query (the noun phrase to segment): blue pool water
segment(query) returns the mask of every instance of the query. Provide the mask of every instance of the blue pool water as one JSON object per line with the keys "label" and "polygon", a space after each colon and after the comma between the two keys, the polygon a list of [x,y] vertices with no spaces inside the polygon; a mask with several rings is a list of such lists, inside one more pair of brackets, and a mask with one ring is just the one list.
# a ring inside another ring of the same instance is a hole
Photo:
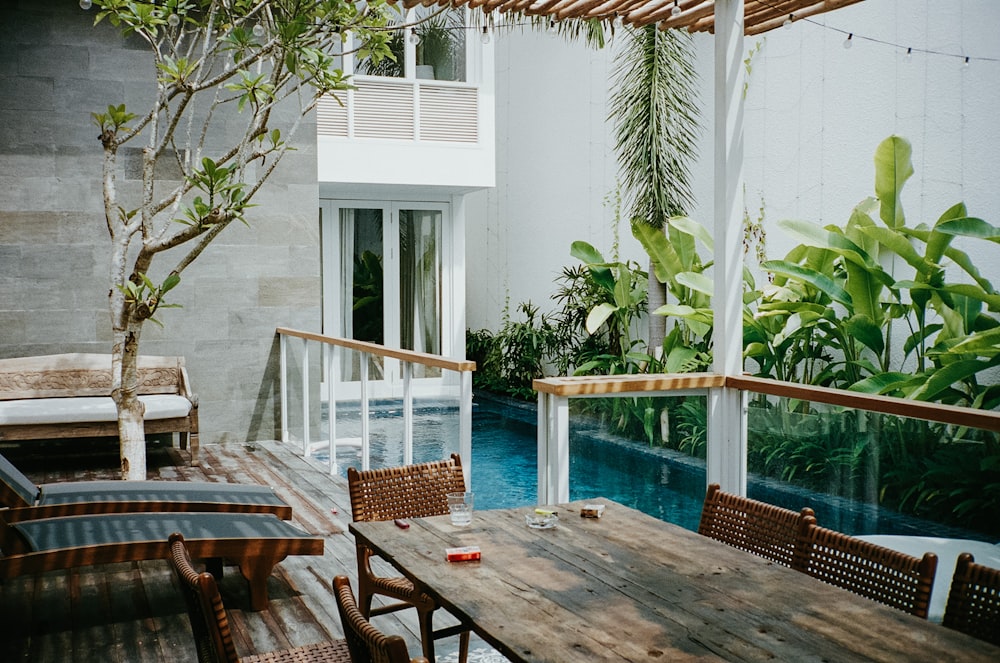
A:
{"label": "blue pool water", "polygon": [[[691,529],[696,529],[705,490],[704,469],[666,462],[641,447],[611,443],[574,424],[571,428],[570,456],[570,499],[608,498]],[[536,415],[533,407],[476,395],[473,412],[471,489],[475,492],[475,509],[508,508],[537,505],[537,460]],[[458,422],[455,408],[420,407],[414,411],[413,462],[423,462],[442,458],[458,450]],[[402,463],[401,412],[397,404],[373,408],[370,436],[370,467],[391,467]],[[357,434],[357,412],[337,414],[338,437]],[[348,448],[338,451],[338,461],[345,475],[347,467],[360,465],[357,449]],[[317,460],[326,460],[320,453]]]}
{"label": "blue pool water", "polygon": [[[696,531],[704,498],[706,482],[704,463],[673,452],[615,439],[592,426],[571,420],[570,445],[570,500],[604,497],[668,521]],[[476,394],[473,412],[471,489],[476,493],[475,509],[508,508],[537,505],[537,461],[536,414],[533,407]],[[751,479],[747,490],[750,497],[798,511],[805,505],[814,508],[820,524],[850,534],[891,534],[937,536],[957,538],[983,538],[977,533],[888,512],[879,507],[798,489],[773,481]],[[441,459],[458,450],[458,419],[455,407],[419,407],[414,414],[413,461],[418,462]],[[402,416],[398,403],[372,408],[370,466],[389,467],[402,464]],[[338,436],[356,434],[357,411],[337,414]],[[338,452],[338,461],[345,475],[347,466],[359,466],[358,450],[349,448]]]}

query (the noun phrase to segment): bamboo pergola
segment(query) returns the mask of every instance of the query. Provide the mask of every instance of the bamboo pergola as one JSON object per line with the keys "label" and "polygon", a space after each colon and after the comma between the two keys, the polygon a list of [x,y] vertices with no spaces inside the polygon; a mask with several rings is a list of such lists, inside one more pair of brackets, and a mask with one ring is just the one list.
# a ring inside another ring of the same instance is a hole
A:
{"label": "bamboo pergola", "polygon": [[[697,32],[715,32],[716,0],[401,0],[406,9],[416,6],[465,7],[487,13],[516,14],[547,17],[553,20],[580,19],[612,20],[621,19],[623,23],[638,27],[656,23],[662,29],[674,28]],[[863,0],[744,0],[744,35],[759,34],[792,22],[854,4]]]}

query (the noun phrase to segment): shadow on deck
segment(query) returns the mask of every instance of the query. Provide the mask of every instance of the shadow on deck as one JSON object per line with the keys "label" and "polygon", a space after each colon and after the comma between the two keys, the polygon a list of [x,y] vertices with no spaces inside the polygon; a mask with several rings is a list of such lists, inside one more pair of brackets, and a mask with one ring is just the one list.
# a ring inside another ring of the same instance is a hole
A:
{"label": "shadow on deck", "polygon": [[[268,442],[251,444],[206,445],[201,448],[202,467],[188,467],[186,453],[169,447],[150,448],[148,478],[270,484],[293,508],[293,522],[306,531],[326,538],[324,556],[289,557],[276,567],[268,583],[270,602],[267,610],[251,612],[246,584],[235,567],[227,567],[220,586],[238,652],[241,656],[339,638],[343,635],[331,584],[334,575],[348,575],[357,588],[354,540],[347,530],[351,512],[345,479],[330,475],[295,454],[286,444]],[[86,567],[0,581],[0,661],[189,662],[197,659],[184,604],[166,560]],[[37,483],[117,478],[117,446],[113,441],[84,444],[86,454],[51,453],[41,457],[38,446],[26,445],[3,450],[6,456]],[[415,610],[376,618],[374,623],[385,632],[403,635],[412,656],[419,655],[420,648]],[[439,660],[449,658],[457,646],[457,638],[437,642]],[[451,618],[441,613],[441,625]]]}

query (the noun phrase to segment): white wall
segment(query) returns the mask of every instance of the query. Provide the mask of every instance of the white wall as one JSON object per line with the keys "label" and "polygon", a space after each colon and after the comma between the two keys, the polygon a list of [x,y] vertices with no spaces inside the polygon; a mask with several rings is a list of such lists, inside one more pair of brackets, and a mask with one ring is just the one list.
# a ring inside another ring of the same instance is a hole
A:
{"label": "white wall", "polygon": [[517,30],[496,35],[497,135],[497,188],[469,196],[467,236],[468,274],[468,327],[497,330],[508,292],[512,309],[520,302],[529,300],[546,310],[562,266],[575,262],[569,254],[571,241],[587,240],[603,251],[610,252],[612,210],[603,206],[604,197],[613,190],[616,167],[606,122],[609,54],[545,33]]}
{"label": "white wall", "polygon": [[[905,189],[903,201],[909,223],[932,222],[955,202],[965,201],[971,214],[1000,227],[1000,128],[995,116],[1000,104],[1000,3],[995,0],[870,0],[747,40],[747,50],[762,40],[762,48],[752,61],[745,120],[745,170],[747,206],[754,217],[763,198],[769,257],[780,258],[796,243],[774,226],[779,219],[796,218],[843,225],[855,204],[874,193],[873,155],[878,142],[894,132],[913,142],[915,174]],[[607,253],[612,243],[611,212],[601,201],[614,190],[616,169],[609,126],[605,125],[611,55],[552,35],[518,32],[497,36],[497,188],[470,198],[467,246],[469,265],[469,327],[496,329],[508,293],[512,306],[529,299],[546,310],[560,268],[575,261],[568,254],[571,241],[583,238]],[[710,225],[712,210],[712,35],[695,35],[703,89],[704,119],[703,146],[693,174],[697,205],[691,215]],[[957,240],[995,285],[1000,285],[1000,262],[972,242]],[[625,226],[621,240],[625,255],[642,255]],[[962,58],[928,54],[924,50],[970,55],[970,66],[964,69]],[[852,49],[843,49],[845,33],[854,32]],[[904,61],[906,46],[914,47],[911,61]]]}
{"label": "white wall", "polygon": [[[944,210],[963,200],[972,214],[1000,226],[1000,176],[1000,131],[995,114],[1000,102],[1000,4],[994,0],[869,0],[765,35],[761,53],[753,59],[747,100],[745,175],[749,208],[756,211],[762,196],[766,206],[771,257],[781,257],[794,244],[772,226],[780,218],[798,218],[837,224],[845,223],[853,207],[865,197],[874,195],[874,152],[879,142],[891,134],[903,135],[912,143],[915,174],[905,186],[903,202],[908,224],[934,223]],[[1000,286],[1000,266],[988,264],[983,244],[958,240],[978,261]],[[963,59],[924,51],[971,56],[966,69]],[[850,50],[843,47],[847,33],[854,33]],[[914,48],[910,60],[905,59],[906,47]],[[748,38],[748,49],[756,42]]]}

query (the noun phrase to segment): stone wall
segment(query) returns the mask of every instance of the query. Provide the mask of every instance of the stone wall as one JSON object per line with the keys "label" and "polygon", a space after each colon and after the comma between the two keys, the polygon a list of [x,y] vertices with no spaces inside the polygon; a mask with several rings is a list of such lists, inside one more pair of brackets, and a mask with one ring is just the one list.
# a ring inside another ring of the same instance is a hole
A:
{"label": "stone wall", "polygon": [[[136,114],[149,106],[143,100],[153,81],[151,60],[140,46],[120,37],[105,21],[94,27],[94,10],[86,12],[70,0],[2,1],[0,5],[0,358],[66,352],[111,352],[111,338],[108,305],[110,243],[104,222],[100,183],[102,152],[90,114],[124,102]],[[165,325],[146,324],[140,347],[143,354],[184,355],[193,385],[200,398],[202,443],[270,439],[280,435],[277,409],[278,369],[276,326],[320,330],[320,275],[314,122],[299,130],[295,146],[248,213],[249,228],[237,222],[226,230],[184,275],[170,299],[184,308],[159,310],[157,317]],[[156,269],[166,273],[173,265],[169,256],[160,257]],[[122,187],[135,186],[126,169]]]}

